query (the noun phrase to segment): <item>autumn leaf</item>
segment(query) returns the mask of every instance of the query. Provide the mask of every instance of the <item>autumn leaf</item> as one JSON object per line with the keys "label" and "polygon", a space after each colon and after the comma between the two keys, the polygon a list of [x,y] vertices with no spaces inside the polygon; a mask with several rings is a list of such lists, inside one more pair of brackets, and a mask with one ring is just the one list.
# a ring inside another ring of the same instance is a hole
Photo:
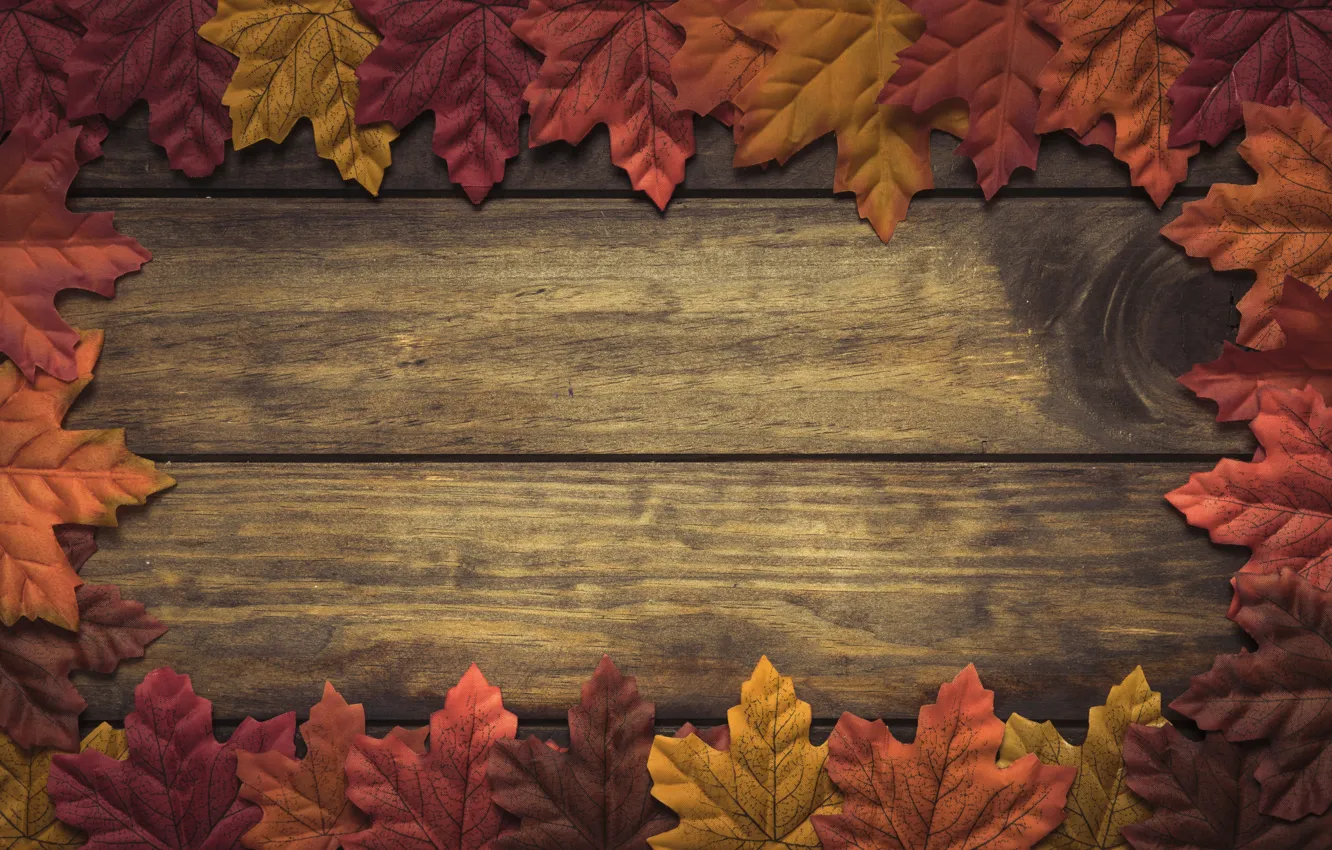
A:
{"label": "autumn leaf", "polygon": [[157,471],[152,463],[129,453],[120,430],[66,431],[60,425],[71,404],[92,379],[92,368],[101,350],[101,332],[89,332],[74,350],[78,379],[68,384],[42,374],[34,381],[24,380],[13,363],[0,364],[0,513],[7,521],[0,525],[0,617],[9,627],[23,617],[44,619],[69,630],[79,627],[80,617],[74,589],[81,583],[58,544],[53,528],[64,523],[115,526],[118,506],[145,503],[147,496],[174,484],[171,478]]}
{"label": "autumn leaf", "polygon": [[656,736],[648,760],[653,795],[680,816],[679,826],[648,839],[654,850],[739,850],[761,846],[766,850],[818,847],[811,815],[840,811],[841,798],[823,766],[828,754],[827,745],[815,746],[809,742],[811,706],[797,699],[791,678],[780,676],[765,656],[741,690],[741,703],[728,711],[729,747],[720,751],[693,734],[683,738]]}
{"label": "autumn leaf", "polygon": [[538,58],[509,29],[527,5],[522,0],[352,0],[357,9],[385,38],[356,69],[362,91],[355,110],[358,123],[388,122],[402,129],[427,109],[435,113],[434,151],[447,162],[451,182],[462,186],[473,203],[480,203],[504,174],[506,160],[519,154],[519,120],[526,107],[521,95],[540,67]]}
{"label": "autumn leaf", "polygon": [[1037,83],[1039,73],[1055,55],[1056,41],[1032,20],[1038,0],[913,0],[910,7],[925,18],[924,34],[898,55],[899,66],[883,88],[879,102],[906,107],[921,115],[957,97],[967,101],[969,121],[958,152],[970,157],[976,166],[979,183],[987,200],[992,197],[1018,167],[1036,168],[1039,145],[1036,128],[1039,105]]}
{"label": "autumn leaf", "polygon": [[1229,743],[1219,734],[1210,734],[1201,742],[1191,741],[1170,725],[1158,727],[1132,726],[1125,740],[1124,754],[1129,787],[1155,809],[1153,817],[1142,823],[1125,826],[1123,832],[1135,850],[1327,850],[1332,847],[1332,818],[1326,815],[1289,822],[1259,812],[1260,787],[1254,775],[1262,756],[1257,748]]}
{"label": "autumn leaf", "polygon": [[1245,106],[1246,137],[1238,151],[1259,174],[1256,185],[1216,184],[1205,199],[1185,204],[1181,216],[1162,229],[1162,234],[1184,247],[1190,256],[1209,258],[1216,270],[1249,269],[1257,272],[1257,284],[1238,302],[1241,318],[1238,343],[1267,350],[1282,345],[1282,336],[1270,313],[1280,300],[1283,278],[1294,275],[1325,295],[1332,292],[1332,133],[1310,110],[1298,105],[1283,109],[1249,105]]}
{"label": "autumn leaf", "polygon": [[740,113],[734,102],[737,95],[766,65],[774,53],[772,46],[746,35],[724,19],[742,5],[746,0],[678,0],[666,9],[665,16],[685,32],[684,42],[671,61],[672,78],[677,91],[676,102],[678,107],[703,115],[711,114],[730,126],[736,124]]}
{"label": "autumn leaf", "polygon": [[[46,748],[30,751],[19,746],[0,731],[0,844],[11,850],[51,850],[62,847],[75,847],[83,844],[81,833],[56,819],[54,807],[47,793],[48,776],[52,757],[60,751]],[[113,759],[123,760],[127,754],[126,734],[103,722],[88,734],[78,747],[80,752],[92,750],[102,753]]]}
{"label": "autumn leaf", "polygon": [[855,192],[858,210],[885,242],[905,215],[913,194],[934,187],[929,158],[930,127],[964,133],[965,111],[953,103],[919,117],[906,108],[879,106],[875,98],[897,66],[897,54],[919,36],[923,21],[897,0],[748,0],[725,19],[751,38],[771,45],[777,50],[761,71],[734,98],[743,115],[737,124],[736,166],[758,165],[771,160],[783,162],[820,137],[835,132],[838,148],[833,190]]}
{"label": "autumn leaf", "polygon": [[197,29],[216,13],[214,0],[56,0],[88,30],[64,64],[69,78],[69,114],[75,118],[102,114],[118,120],[135,101],[146,100],[150,106],[149,139],[166,149],[170,166],[181,170],[191,177],[205,177],[223,162],[225,142],[230,133],[230,122],[220,98],[237,65],[233,56],[198,37]]}
{"label": "autumn leaf", "polygon": [[56,294],[65,289],[81,289],[113,298],[115,281],[120,275],[137,270],[152,256],[135,241],[114,231],[111,212],[74,214],[66,208],[66,193],[76,173],[75,144],[79,131],[71,128],[43,141],[23,127],[15,131],[0,147],[0,352],[10,357],[29,380],[39,368],[61,380],[74,381],[79,375],[73,352],[79,336],[60,316],[54,302]]}
{"label": "autumn leaf", "polygon": [[1258,412],[1250,425],[1263,450],[1253,463],[1223,458],[1211,472],[1193,474],[1187,484],[1169,493],[1166,498],[1187,517],[1190,524],[1209,530],[1213,542],[1250,547],[1252,554],[1241,573],[1271,574],[1290,568],[1323,589],[1332,588],[1332,412],[1314,389],[1290,390],[1267,388],[1258,392]]}
{"label": "autumn leaf", "polygon": [[515,737],[518,719],[503,707],[500,689],[489,684],[474,663],[447,695],[444,708],[431,716],[428,753],[417,750],[404,736],[392,735],[382,740],[358,736],[346,764],[348,798],[370,818],[366,830],[343,838],[343,847],[365,850],[402,850],[406,848],[449,848],[453,850],[480,850],[498,834],[504,815],[492,800],[487,779],[487,764],[496,741]]}
{"label": "autumn leaf", "polygon": [[[63,66],[85,31],[79,23],[58,6],[57,0],[0,0],[0,100],[0,135],[23,127],[37,141],[44,141],[72,126],[67,117],[68,82]],[[101,156],[101,143],[107,135],[107,126],[99,116],[75,122],[82,132],[77,136],[77,161],[83,163]]]}
{"label": "autumn leaf", "polygon": [[151,672],[135,690],[135,710],[125,718],[129,757],[121,762],[95,751],[53,757],[47,790],[56,807],[56,818],[87,833],[89,850],[132,847],[160,850],[206,850],[233,846],[262,817],[260,808],[239,798],[235,753],[277,750],[293,757],[294,712],[262,723],[247,717],[223,745],[214,738],[211,702],[195,695],[189,678],[164,667]]}
{"label": "autumn leaf", "polygon": [[1048,0],[1031,7],[1034,20],[1061,42],[1058,51],[1039,74],[1040,106],[1035,130],[1042,133],[1065,129],[1080,137],[1090,133],[1107,116],[1112,118],[1113,141],[1107,147],[1129,167],[1132,183],[1145,188],[1160,208],[1177,184],[1186,178],[1189,158],[1198,152],[1199,146],[1169,147],[1173,108],[1166,91],[1188,63],[1188,53],[1165,40],[1157,29],[1157,10],[1174,8],[1171,0]]}
{"label": "autumn leaf", "polygon": [[1151,690],[1140,666],[1119,685],[1112,688],[1105,705],[1090,709],[1086,739],[1080,747],[1067,743],[1050,722],[1038,724],[1014,713],[1006,723],[999,761],[1002,768],[1032,753],[1044,764],[1077,769],[1066,803],[1064,822],[1035,846],[1039,850],[1116,850],[1129,846],[1121,834],[1122,827],[1148,819],[1153,810],[1125,785],[1124,740],[1131,724],[1158,727],[1168,723],[1161,715],[1161,695]]}
{"label": "autumn leaf", "polygon": [[355,179],[373,194],[377,194],[390,159],[389,144],[399,133],[387,122],[361,126],[355,123],[358,88],[356,68],[380,42],[379,36],[357,13],[350,0],[314,0],[304,3],[293,0],[220,0],[217,15],[202,25],[199,35],[239,57],[240,63],[221,101],[230,108],[234,146],[239,149],[267,138],[280,144],[302,116],[313,124],[317,155],[335,161],[344,180]]}
{"label": "autumn leaf", "polygon": [[1180,147],[1202,141],[1218,146],[1240,123],[1243,112],[1252,105],[1283,106],[1301,103],[1326,123],[1332,123],[1332,9],[1325,0],[1249,0],[1241,4],[1231,0],[1181,0],[1157,22],[1163,34],[1192,54],[1192,60],[1168,90],[1176,115],[1169,144]]}
{"label": "autumn leaf", "polygon": [[491,846],[496,850],[604,850],[608,848],[647,848],[646,839],[674,826],[675,819],[651,798],[647,759],[652,746],[655,706],[640,697],[633,677],[623,677],[608,657],[604,657],[591,679],[583,685],[580,704],[568,712],[570,744],[567,750],[554,749],[534,736],[524,741],[499,741],[490,757],[488,776],[495,804],[522,819],[517,830],[502,833]]}
{"label": "autumn leaf", "polygon": [[294,850],[337,850],[341,838],[364,829],[368,821],[347,799],[345,765],[353,740],[366,732],[362,705],[348,705],[329,682],[325,684],[322,700],[311,709],[309,720],[301,725],[300,732],[308,752],[299,761],[276,749],[258,753],[237,752],[237,775],[241,784],[240,797],[261,807],[264,818],[244,835],[241,842],[248,848],[285,847]]}
{"label": "autumn leaf", "polygon": [[1308,387],[1319,393],[1326,402],[1332,402],[1332,301],[1321,299],[1316,291],[1293,277],[1287,277],[1282,286],[1281,300],[1272,311],[1272,318],[1285,340],[1284,347],[1262,351],[1250,351],[1226,342],[1221,357],[1208,363],[1197,365],[1178,380],[1201,397],[1218,401],[1217,421],[1251,420],[1258,412],[1257,392],[1261,387],[1270,386],[1298,390]]}
{"label": "autumn leaf", "polygon": [[677,104],[669,66],[683,39],[678,29],[663,15],[671,0],[603,0],[592,5],[578,0],[531,0],[528,10],[513,24],[514,33],[545,56],[537,76],[524,91],[532,116],[528,141],[533,146],[561,140],[577,145],[598,122],[609,126],[612,162],[628,172],[633,188],[644,191],[663,210],[684,176],[685,162],[695,152],[692,115]]}
{"label": "autumn leaf", "polygon": [[841,814],[815,817],[814,823],[825,850],[891,846],[909,850],[1019,850],[1032,847],[1060,823],[1074,769],[1042,764],[1035,755],[1024,755],[1003,769],[995,763],[1005,728],[993,713],[993,692],[984,689],[973,666],[968,666],[952,682],[941,685],[937,703],[921,707],[914,744],[897,742],[882,721],[868,722],[848,713],[841,715],[829,741],[828,772],[847,799]]}
{"label": "autumn leaf", "polygon": [[[0,724],[20,747],[54,746],[70,752],[78,742],[78,717],[87,704],[69,679],[73,669],[112,673],[123,659],[142,657],[145,647],[167,630],[138,603],[121,599],[117,588],[109,585],[82,585],[75,593],[81,622],[77,633],[47,623],[24,621],[0,631]],[[56,531],[57,541],[76,574],[96,549],[91,529],[80,526],[64,526]]]}

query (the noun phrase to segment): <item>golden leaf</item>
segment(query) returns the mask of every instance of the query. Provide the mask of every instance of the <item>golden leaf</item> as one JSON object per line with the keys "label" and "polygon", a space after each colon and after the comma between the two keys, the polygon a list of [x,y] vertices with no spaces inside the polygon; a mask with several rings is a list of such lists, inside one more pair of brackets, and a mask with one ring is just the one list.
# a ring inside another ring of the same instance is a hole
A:
{"label": "golden leaf", "polygon": [[[30,752],[15,745],[9,737],[0,732],[0,845],[10,850],[50,850],[54,848],[78,846],[84,842],[82,832],[56,820],[54,807],[46,792],[46,788],[52,756],[61,753],[58,749],[42,748]],[[128,753],[126,734],[103,722],[81,742],[80,751],[95,749],[114,759],[124,760]]]}

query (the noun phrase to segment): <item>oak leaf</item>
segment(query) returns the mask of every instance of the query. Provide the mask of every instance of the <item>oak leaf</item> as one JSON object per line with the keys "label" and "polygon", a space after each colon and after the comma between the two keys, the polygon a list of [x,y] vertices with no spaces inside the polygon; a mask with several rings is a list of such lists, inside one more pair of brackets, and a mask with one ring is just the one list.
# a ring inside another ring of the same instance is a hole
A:
{"label": "oak leaf", "polygon": [[1039,145],[1036,128],[1039,103],[1036,78],[1055,54],[1056,41],[1032,19],[1037,0],[912,0],[911,9],[925,17],[925,33],[898,55],[899,66],[883,88],[879,101],[909,108],[920,115],[956,97],[965,100],[969,108],[968,126],[957,151],[973,159],[985,198],[991,198],[1018,167],[1036,168]]}
{"label": "oak leaf", "polygon": [[151,463],[128,452],[120,430],[65,431],[60,425],[71,404],[92,379],[92,368],[101,350],[102,333],[89,331],[74,350],[78,379],[68,384],[43,374],[34,381],[24,380],[13,363],[0,364],[0,513],[6,520],[0,527],[0,618],[9,627],[23,617],[44,619],[69,630],[77,628],[81,619],[74,589],[81,583],[58,542],[53,528],[66,523],[115,526],[118,506],[145,503],[146,497],[175,483]]}
{"label": "oak leaf", "polygon": [[734,103],[736,96],[766,65],[774,53],[774,47],[748,36],[726,21],[726,17],[741,6],[746,0],[678,0],[665,10],[665,17],[684,31],[684,42],[671,61],[672,78],[677,91],[676,102],[679,108],[690,110],[700,115],[710,114],[729,125],[735,125],[740,114]]}
{"label": "oak leaf", "polygon": [[132,847],[159,850],[205,850],[235,846],[248,829],[260,820],[262,810],[238,797],[239,782],[236,776],[236,752],[278,750],[294,757],[292,745],[295,720],[292,712],[262,723],[247,717],[223,745],[214,738],[211,702],[195,695],[189,678],[164,667],[151,672],[135,690],[135,710],[125,718],[129,757],[121,762],[95,751],[54,756],[47,788],[60,820],[87,833],[89,850]]}
{"label": "oak leaf", "polygon": [[1133,726],[1127,735],[1124,750],[1128,786],[1154,808],[1154,815],[1145,822],[1125,826],[1123,832],[1135,850],[1328,850],[1332,847],[1332,818],[1326,815],[1289,822],[1259,812],[1260,787],[1254,776],[1262,755],[1256,747],[1228,743],[1220,734],[1210,734],[1202,741],[1191,741],[1171,725],[1157,727]]}
{"label": "oak leaf", "polygon": [[1193,719],[1203,729],[1220,731],[1232,742],[1267,740],[1271,745],[1262,751],[1254,776],[1262,787],[1260,811],[1291,821],[1332,809],[1332,593],[1321,590],[1287,569],[1276,575],[1240,575],[1235,582],[1238,608],[1232,617],[1259,645],[1256,651],[1217,657],[1210,671],[1194,677],[1188,690],[1171,704],[1172,708]]}
{"label": "oak leaf", "polygon": [[644,191],[663,210],[684,176],[685,162],[694,153],[693,116],[677,103],[669,65],[684,39],[664,14],[671,0],[605,0],[591,5],[581,0],[531,0],[527,11],[513,24],[513,32],[545,56],[538,74],[524,92],[532,116],[528,142],[533,146],[561,140],[577,145],[598,122],[609,126],[612,162],[628,172],[633,188]]}
{"label": "oak leaf", "polygon": [[1044,134],[1065,128],[1081,138],[1094,131],[1106,116],[1112,119],[1107,129],[1112,135],[1106,147],[1129,167],[1133,185],[1144,187],[1158,207],[1163,205],[1176,184],[1186,178],[1189,158],[1198,152],[1198,144],[1173,148],[1168,145],[1174,109],[1165,92],[1188,63],[1188,53],[1164,39],[1157,27],[1158,8],[1172,8],[1172,0],[1046,0],[1032,8],[1034,20],[1061,42],[1057,52],[1036,78],[1041,101],[1035,130]]}
{"label": "oak leaf", "polygon": [[1005,767],[1030,752],[1044,763],[1078,770],[1068,795],[1063,823],[1036,845],[1037,850],[1117,850],[1128,847],[1121,828],[1150,818],[1152,808],[1125,785],[1124,739],[1131,725],[1158,727],[1168,723],[1161,715],[1161,695],[1151,690],[1140,666],[1119,685],[1112,688],[1104,705],[1090,709],[1087,737],[1081,747],[1067,743],[1050,722],[1037,724],[1015,713],[1006,722],[999,764]]}
{"label": "oak leaf", "polygon": [[[47,748],[28,750],[19,746],[0,732],[0,843],[9,850],[51,850],[82,845],[83,841],[79,831],[56,819],[54,807],[47,793],[47,783],[52,758],[59,750]],[[127,754],[126,734],[103,722],[88,734],[78,746],[79,752],[95,750],[115,759],[124,759]]]}
{"label": "oak leaf", "polygon": [[136,241],[115,231],[111,212],[73,214],[66,207],[66,193],[76,173],[75,140],[80,131],[70,128],[42,141],[26,127],[20,127],[0,147],[0,352],[10,357],[29,380],[40,369],[64,381],[74,381],[79,375],[73,352],[80,336],[60,316],[55,305],[56,294],[65,289],[81,289],[113,298],[118,276],[138,269],[152,256]]}
{"label": "oak leaf", "polygon": [[473,203],[480,203],[504,174],[505,161],[519,154],[519,120],[525,109],[522,93],[540,67],[537,57],[510,29],[527,4],[520,0],[352,0],[357,9],[385,38],[355,70],[361,86],[356,112],[357,121],[364,123],[387,121],[401,129],[427,109],[435,113],[434,151],[448,163],[450,181],[461,186]]}
{"label": "oak leaf", "polygon": [[237,752],[237,775],[241,784],[240,797],[261,807],[264,817],[241,838],[246,848],[284,847],[294,850],[337,850],[341,838],[366,828],[366,817],[347,801],[345,764],[354,739],[366,731],[362,705],[348,705],[329,682],[325,684],[322,700],[311,709],[309,720],[299,727],[308,752],[299,761],[276,749],[259,753]]}
{"label": "oak leaf", "polygon": [[474,663],[446,696],[444,708],[431,715],[428,752],[415,748],[410,735],[392,735],[382,740],[357,736],[346,764],[348,798],[370,818],[366,830],[342,838],[343,847],[367,850],[404,850],[408,848],[450,848],[454,850],[478,850],[488,845],[503,825],[503,812],[493,803],[487,779],[488,761],[496,742],[515,737],[518,719],[503,707],[500,689],[490,685]]}
{"label": "oak leaf", "polygon": [[[166,631],[165,626],[146,613],[141,603],[121,599],[117,587],[84,584],[77,589],[76,596],[81,623],[76,633],[47,623],[24,621],[0,631],[0,726],[22,747],[54,746],[68,751],[74,749],[78,741],[78,717],[87,704],[69,679],[73,669],[112,673],[123,659],[142,657],[146,646]],[[82,526],[63,526],[55,532],[60,546],[76,574],[96,549],[92,530]]]}
{"label": "oak leaf", "polygon": [[200,28],[199,35],[239,57],[239,65],[221,100],[230,108],[234,146],[239,149],[267,138],[280,144],[302,116],[313,124],[317,155],[335,161],[344,180],[355,179],[373,194],[377,194],[390,159],[389,145],[399,132],[386,122],[361,126],[355,123],[359,86],[355,71],[381,39],[352,6],[351,0],[220,0],[217,14]]}
{"label": "oak leaf", "polygon": [[1044,765],[1031,753],[1002,768],[995,765],[1005,726],[993,713],[993,692],[984,689],[973,666],[968,666],[951,682],[941,686],[936,704],[921,707],[914,744],[898,742],[882,721],[868,722],[848,713],[841,716],[829,740],[828,772],[847,799],[841,814],[813,818],[824,850],[867,847],[891,847],[911,850],[1026,850],[1061,823],[1066,796],[1074,776],[1074,768]]}
{"label": "oak leaf", "polygon": [[215,0],[56,0],[88,30],[65,62],[69,91],[68,113],[73,119],[101,114],[117,120],[136,100],[146,100],[150,106],[149,139],[167,150],[169,164],[191,177],[205,177],[224,161],[225,142],[232,128],[221,97],[237,65],[233,56],[199,37],[196,30],[216,13]]}
{"label": "oak leaf", "polygon": [[1239,124],[1247,105],[1284,106],[1301,103],[1326,123],[1332,123],[1332,9],[1325,0],[1247,0],[1243,4],[1230,0],[1180,0],[1174,8],[1162,15],[1158,23],[1163,34],[1192,54],[1192,60],[1168,91],[1176,109],[1169,144],[1180,146],[1202,141],[1218,146]]}
{"label": "oak leaf", "polygon": [[1320,298],[1317,292],[1293,277],[1287,277],[1282,286],[1281,300],[1272,311],[1273,320],[1285,339],[1284,347],[1260,351],[1250,351],[1225,342],[1221,357],[1208,363],[1197,365],[1178,380],[1198,395],[1219,402],[1217,421],[1251,420],[1258,412],[1257,390],[1266,386],[1294,389],[1313,388],[1327,402],[1332,402],[1332,300]]}
{"label": "oak leaf", "polygon": [[1255,185],[1216,184],[1205,199],[1185,204],[1181,215],[1161,230],[1162,234],[1184,247],[1191,257],[1208,257],[1216,270],[1250,269],[1257,273],[1257,283],[1237,304],[1242,317],[1237,342],[1257,349],[1279,348],[1283,338],[1270,313],[1281,298],[1282,280],[1294,275],[1325,295],[1332,292],[1332,131],[1305,107],[1273,108],[1249,104],[1245,106],[1246,137],[1238,151],[1259,176]]}
{"label": "oak leaf", "polygon": [[655,706],[641,697],[633,677],[623,677],[608,656],[603,658],[591,679],[583,685],[580,704],[568,712],[570,744],[567,750],[555,749],[533,736],[523,741],[500,741],[492,752],[488,772],[493,800],[502,808],[521,819],[518,829],[501,834],[491,846],[496,850],[599,850],[648,847],[646,839],[674,826],[674,818],[651,798],[647,759],[652,746]]}
{"label": "oak leaf", "polygon": [[823,135],[835,133],[838,149],[833,190],[854,192],[860,217],[867,218],[885,242],[905,215],[913,194],[934,187],[929,155],[930,127],[964,133],[966,111],[957,104],[947,104],[922,116],[904,107],[879,106],[875,98],[897,66],[897,55],[920,34],[924,22],[898,0],[748,0],[725,19],[751,38],[772,45],[776,51],[761,71],[735,96],[734,104],[743,114],[736,126],[736,166],[758,165],[771,160],[783,162]]}
{"label": "oak leaf", "polygon": [[762,846],[766,850],[817,847],[812,815],[839,811],[842,799],[823,766],[828,755],[827,745],[815,746],[809,742],[811,706],[797,699],[791,678],[780,676],[765,656],[741,690],[741,703],[728,711],[729,747],[719,751],[694,733],[682,738],[656,736],[647,764],[653,781],[652,794],[680,817],[679,826],[648,839],[654,850],[738,850]]}

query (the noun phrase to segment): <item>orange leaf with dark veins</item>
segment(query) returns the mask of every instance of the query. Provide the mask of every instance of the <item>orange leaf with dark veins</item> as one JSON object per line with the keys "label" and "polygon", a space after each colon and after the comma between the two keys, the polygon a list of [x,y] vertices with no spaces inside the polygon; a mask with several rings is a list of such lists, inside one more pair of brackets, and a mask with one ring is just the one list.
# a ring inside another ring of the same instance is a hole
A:
{"label": "orange leaf with dark veins", "polygon": [[671,62],[672,75],[677,91],[676,105],[702,115],[711,114],[729,125],[734,125],[739,114],[734,102],[736,96],[763,68],[774,53],[774,47],[747,35],[725,20],[725,16],[741,6],[746,0],[678,0],[664,12],[667,18],[684,30],[684,43]]}

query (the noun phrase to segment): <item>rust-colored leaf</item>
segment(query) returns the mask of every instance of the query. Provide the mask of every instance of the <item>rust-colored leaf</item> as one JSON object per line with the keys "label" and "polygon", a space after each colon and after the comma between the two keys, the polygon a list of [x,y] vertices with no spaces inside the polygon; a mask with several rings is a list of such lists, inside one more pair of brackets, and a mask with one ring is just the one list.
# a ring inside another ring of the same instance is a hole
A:
{"label": "rust-colored leaf", "polygon": [[677,89],[676,106],[703,115],[710,114],[733,126],[741,115],[734,103],[736,96],[765,66],[774,53],[773,46],[746,35],[724,18],[740,7],[746,0],[678,0],[665,11],[665,16],[685,32],[684,42],[671,62],[672,78]]}

